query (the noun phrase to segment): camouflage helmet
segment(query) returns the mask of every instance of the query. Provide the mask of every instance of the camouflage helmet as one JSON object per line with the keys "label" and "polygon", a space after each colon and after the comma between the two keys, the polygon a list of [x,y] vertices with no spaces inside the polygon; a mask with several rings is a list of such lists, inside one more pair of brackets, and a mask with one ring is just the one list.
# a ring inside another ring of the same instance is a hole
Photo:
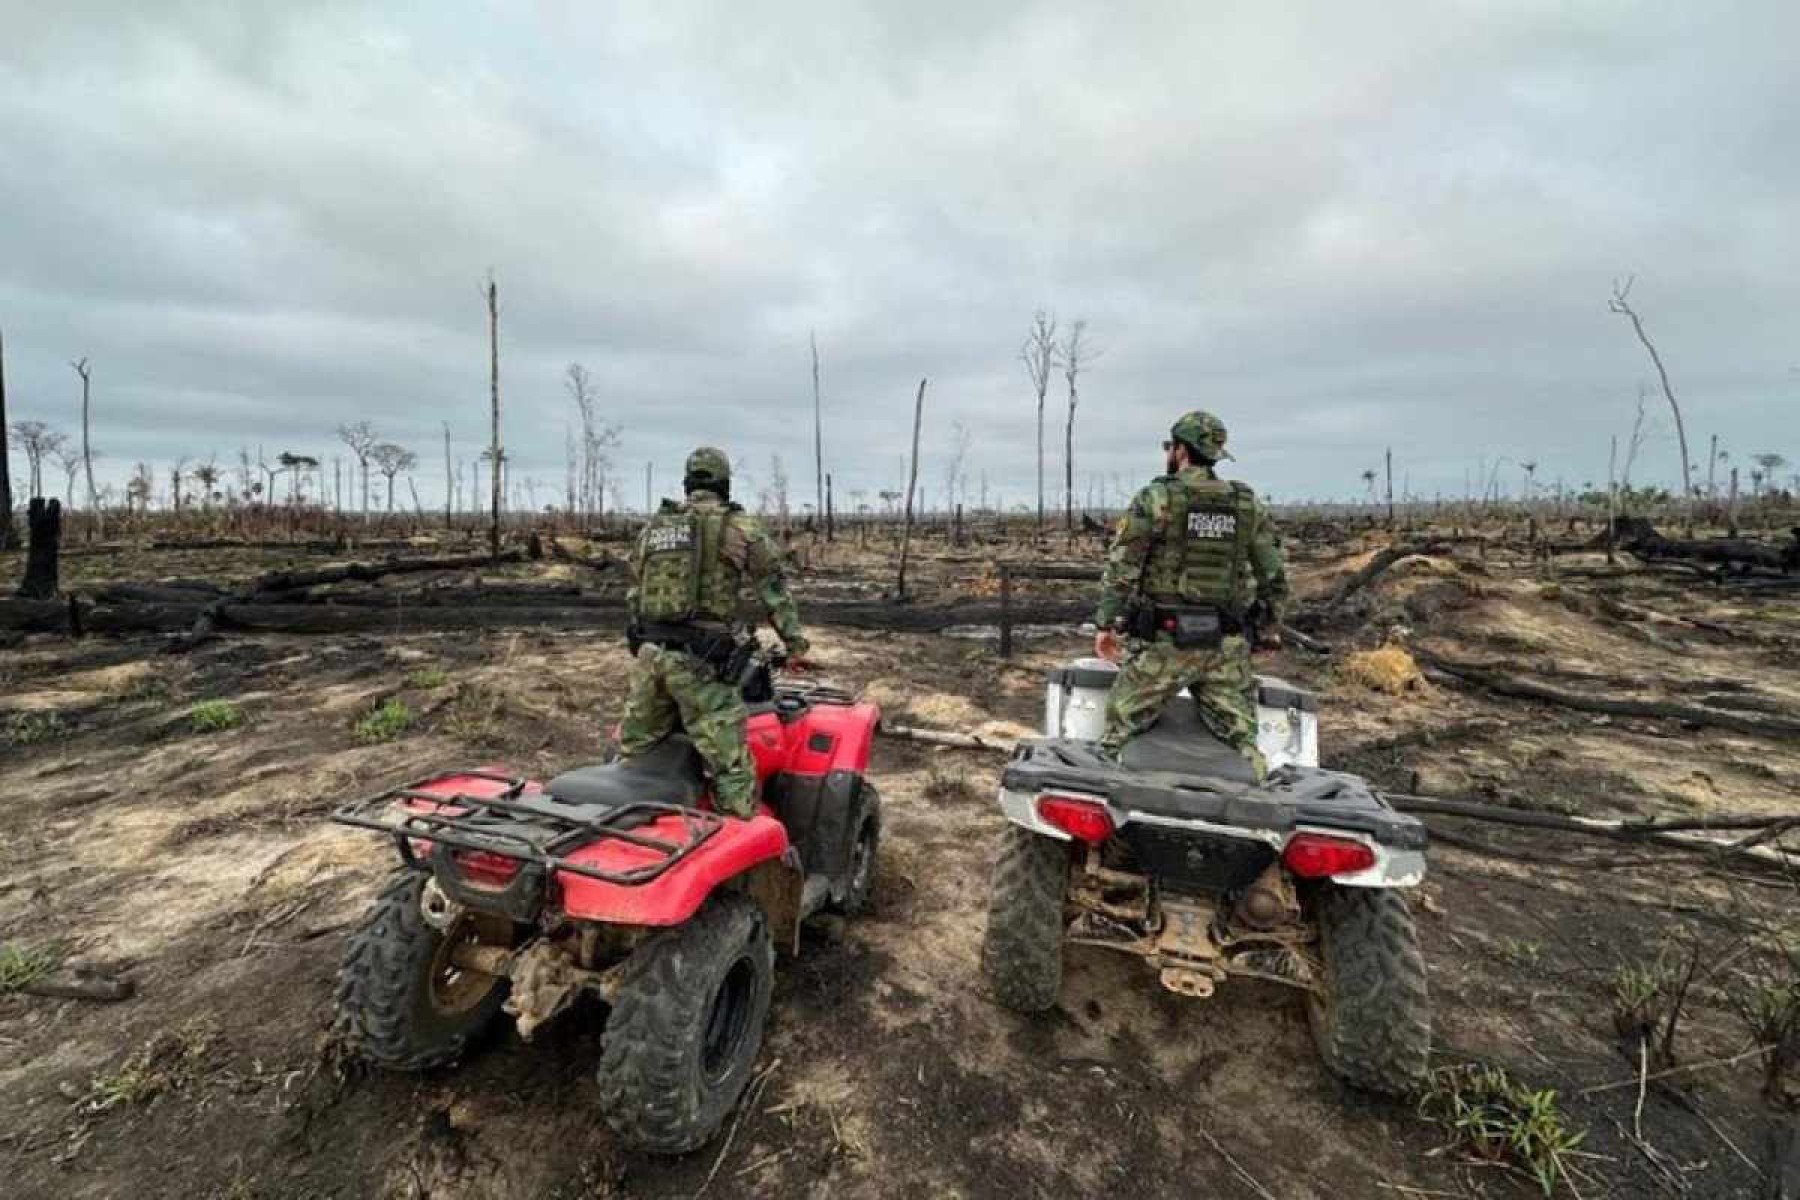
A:
{"label": "camouflage helmet", "polygon": [[690,489],[699,484],[725,485],[729,483],[731,471],[729,458],[723,451],[713,447],[703,446],[693,451],[686,460],[685,471],[685,481]]}
{"label": "camouflage helmet", "polygon": [[1227,433],[1225,426],[1216,416],[1208,412],[1195,410],[1187,413],[1177,420],[1170,431],[1175,440],[1185,443],[1199,452],[1202,456],[1214,461],[1229,459],[1233,457],[1225,448]]}

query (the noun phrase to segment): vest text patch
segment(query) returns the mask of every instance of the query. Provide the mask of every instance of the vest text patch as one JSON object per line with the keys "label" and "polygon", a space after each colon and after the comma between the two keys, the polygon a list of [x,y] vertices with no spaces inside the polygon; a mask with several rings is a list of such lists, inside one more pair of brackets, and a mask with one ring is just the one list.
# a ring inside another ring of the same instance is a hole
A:
{"label": "vest text patch", "polygon": [[650,553],[662,553],[690,549],[693,543],[691,528],[688,524],[655,526],[647,533],[646,550]]}
{"label": "vest text patch", "polygon": [[1234,539],[1237,532],[1237,515],[1233,513],[1207,512],[1190,512],[1187,521],[1187,534],[1190,539],[1201,540],[1217,540]]}

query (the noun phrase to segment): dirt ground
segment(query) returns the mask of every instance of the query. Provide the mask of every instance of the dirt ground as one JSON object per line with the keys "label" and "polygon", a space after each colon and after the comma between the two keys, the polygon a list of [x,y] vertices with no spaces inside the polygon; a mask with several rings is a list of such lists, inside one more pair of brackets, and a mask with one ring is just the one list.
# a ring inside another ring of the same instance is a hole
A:
{"label": "dirt ground", "polygon": [[[781,960],[769,1038],[741,1115],[711,1146],[678,1161],[634,1155],[611,1143],[594,1094],[602,1010],[577,1010],[527,1044],[504,1028],[457,1067],[414,1077],[371,1073],[337,1059],[326,1042],[334,974],[350,927],[395,864],[387,844],[324,820],[334,803],[444,767],[490,762],[545,773],[599,757],[622,700],[625,654],[615,630],[321,638],[228,636],[188,654],[164,654],[159,640],[33,639],[0,652],[0,943],[57,952],[135,979],[137,997],[114,1005],[0,994],[0,1164],[8,1197],[280,1197],[931,1196],[1510,1197],[1542,1193],[1516,1169],[1471,1159],[1412,1104],[1377,1101],[1341,1088],[1317,1061],[1298,997],[1274,984],[1235,982],[1204,1003],[1165,994],[1137,961],[1072,949],[1063,1003],[1045,1018],[1017,1018],[985,998],[977,971],[999,763],[995,755],[882,739],[872,768],[888,809],[874,916],[812,925],[799,958]],[[1763,1097],[1762,1059],[1736,1010],[1737,992],[1766,935],[1796,929],[1794,882],[1699,856],[1454,822],[1414,903],[1431,973],[1439,1064],[1488,1063],[1557,1096],[1567,1129],[1582,1133],[1563,1196],[1800,1196],[1795,1119]],[[1355,603],[1328,656],[1287,649],[1259,667],[1323,691],[1324,759],[1389,788],[1592,816],[1796,811],[1800,800],[1800,740],[1509,700],[1437,677],[1387,696],[1354,679],[1344,652],[1392,640],[1460,662],[1498,663],[1575,692],[1709,702],[1748,715],[1800,712],[1800,616],[1791,598],[1708,590],[1577,560],[1556,569],[1449,556],[1404,562]],[[988,642],[825,629],[818,637],[823,674],[880,699],[891,718],[949,729],[1031,727],[1039,716],[1044,669],[1087,648],[1073,632],[1031,642],[1009,663]],[[1672,1074],[1652,1081],[1614,1022],[1619,971],[1692,961],[1694,978],[1673,1043]],[[196,551],[178,563],[108,562],[113,577],[207,576],[275,568],[279,555],[233,565]],[[1296,555],[1303,591],[1322,596],[1368,557],[1340,551]],[[411,716],[387,741],[358,736],[358,722],[396,696]],[[231,701],[242,724],[200,733],[195,704]],[[857,587],[849,562],[817,570],[810,595]],[[966,555],[927,566],[937,586],[983,573]],[[1663,619],[1609,617],[1595,597],[1624,600]]]}

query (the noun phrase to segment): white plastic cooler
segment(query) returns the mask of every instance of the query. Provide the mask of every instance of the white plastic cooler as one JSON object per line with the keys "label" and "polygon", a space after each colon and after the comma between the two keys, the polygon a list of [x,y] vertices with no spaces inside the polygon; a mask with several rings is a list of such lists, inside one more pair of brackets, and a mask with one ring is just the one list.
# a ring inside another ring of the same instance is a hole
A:
{"label": "white plastic cooler", "polygon": [[[1288,764],[1318,766],[1318,696],[1275,677],[1257,676],[1258,745],[1271,769]],[[1044,728],[1045,736],[1094,741],[1104,733],[1106,700],[1120,668],[1099,658],[1083,658],[1050,671],[1046,693]]]}

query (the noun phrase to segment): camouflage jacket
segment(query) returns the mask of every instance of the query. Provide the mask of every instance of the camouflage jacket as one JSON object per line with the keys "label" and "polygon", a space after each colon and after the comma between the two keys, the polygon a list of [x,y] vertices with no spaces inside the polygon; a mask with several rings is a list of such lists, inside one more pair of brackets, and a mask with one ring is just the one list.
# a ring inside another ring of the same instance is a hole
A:
{"label": "camouflage jacket", "polygon": [[[1185,467],[1179,475],[1160,477],[1139,491],[1121,519],[1107,557],[1095,623],[1102,628],[1114,627],[1134,602],[1145,599],[1146,569],[1156,551],[1171,535],[1172,486],[1180,481],[1216,480],[1212,468],[1197,465]],[[1240,485],[1233,485],[1249,497],[1253,515],[1246,546],[1250,578],[1244,579],[1245,592],[1238,597],[1239,607],[1247,609],[1253,601],[1262,601],[1272,619],[1279,620],[1287,613],[1290,592],[1278,536],[1265,506]]]}
{"label": "camouflage jacket", "polygon": [[[722,618],[734,619],[749,592],[754,597],[790,653],[804,653],[808,648],[797,608],[783,578],[781,550],[759,520],[704,490],[690,493],[684,505],[665,501],[665,507],[678,511],[716,512],[724,510],[725,518],[715,561],[703,564],[699,590],[703,609]],[[632,558],[633,582],[627,593],[627,607],[634,621],[640,616],[639,588],[646,549],[645,531]]]}

